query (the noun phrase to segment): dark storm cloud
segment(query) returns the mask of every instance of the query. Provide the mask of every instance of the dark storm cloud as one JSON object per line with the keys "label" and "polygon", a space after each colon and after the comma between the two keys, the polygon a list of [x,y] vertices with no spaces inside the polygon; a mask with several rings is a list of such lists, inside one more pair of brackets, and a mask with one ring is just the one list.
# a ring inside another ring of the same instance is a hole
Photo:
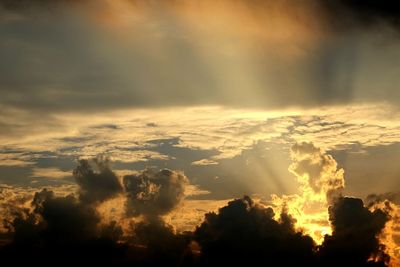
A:
{"label": "dark storm cloud", "polygon": [[128,199],[126,207],[127,214],[131,216],[145,215],[150,217],[163,215],[171,211],[183,200],[186,186],[189,182],[187,177],[182,173],[166,169],[158,171],[151,169],[147,169],[136,175],[128,175],[124,176],[123,181],[124,186]]}
{"label": "dark storm cloud", "polygon": [[[86,205],[73,196],[57,197],[50,191],[43,190],[35,194],[32,204],[32,209],[22,208],[15,211],[14,219],[5,222],[12,233],[12,241],[0,249],[0,254],[3,263],[14,264],[26,263],[46,265],[51,264],[93,263],[110,264],[114,266],[125,266],[129,265],[142,266],[217,266],[221,264],[259,264],[283,266],[380,266],[387,266],[385,262],[387,256],[382,252],[377,236],[387,221],[386,214],[379,210],[372,212],[365,208],[361,200],[352,198],[342,198],[330,208],[330,218],[333,228],[332,236],[326,236],[322,247],[316,246],[312,239],[295,230],[294,225],[295,221],[283,211],[280,216],[280,220],[275,220],[274,210],[257,205],[248,197],[231,201],[217,213],[207,213],[204,222],[192,233],[176,234],[172,228],[157,216],[149,217],[143,221],[132,225],[133,229],[131,235],[124,237],[117,221],[106,225],[100,225],[100,216],[92,205]],[[373,257],[381,260],[376,262],[367,261]]]}
{"label": "dark storm cloud", "polygon": [[146,250],[142,251],[143,255],[142,256],[148,266],[174,266],[190,266],[193,261],[192,256],[193,256],[188,246],[192,237],[191,233],[176,234],[172,227],[159,218],[151,218],[142,222],[138,223],[134,227],[134,235],[133,237],[134,243],[147,248]]}
{"label": "dark storm cloud", "polygon": [[385,254],[383,245],[379,241],[378,236],[388,220],[388,215],[381,210],[371,211],[363,205],[362,200],[354,198],[340,198],[330,209],[330,219],[333,230],[332,235],[326,235],[323,244],[319,246],[315,245],[311,238],[295,231],[293,219],[283,212],[279,221],[274,220],[274,213],[272,209],[257,206],[249,197],[229,202],[227,206],[220,209],[218,214],[212,213],[207,214],[204,221],[195,232],[195,238],[201,247],[201,263],[207,266],[217,266],[224,263],[259,264],[281,266],[386,266],[390,257]]}
{"label": "dark storm cloud", "polygon": [[102,202],[113,197],[122,192],[122,186],[117,176],[110,168],[108,160],[104,158],[97,158],[92,160],[98,169],[98,172],[94,171],[88,160],[80,160],[78,166],[74,169],[73,174],[77,183],[79,186],[79,196],[81,201],[85,203],[91,203]]}
{"label": "dark storm cloud", "polygon": [[[153,199],[153,204],[149,206],[152,211],[142,222],[132,223],[132,230],[124,238],[122,229],[116,221],[106,224],[101,223],[101,216],[96,209],[97,203],[111,197],[110,193],[116,193],[112,188],[117,181],[114,173],[110,170],[106,161],[96,160],[100,172],[95,173],[87,161],[82,160],[74,172],[80,188],[79,199],[72,195],[58,197],[51,191],[45,189],[35,194],[31,203],[31,208],[20,207],[17,203],[9,203],[8,212],[12,215],[3,220],[4,226],[11,232],[11,240],[0,247],[0,256],[4,264],[22,264],[31,263],[40,264],[45,266],[53,264],[67,265],[79,262],[90,264],[110,264],[114,266],[124,266],[128,265],[143,266],[185,266],[193,262],[191,250],[187,246],[191,239],[191,234],[176,234],[172,227],[164,222],[158,215],[163,214],[172,209],[183,196],[182,185],[187,182],[186,177],[179,173],[167,170],[156,172],[151,176],[148,171],[146,176],[163,188],[159,193],[160,200]],[[135,185],[130,184],[126,189],[133,190]]]}
{"label": "dark storm cloud", "polygon": [[21,209],[15,213],[14,219],[10,221],[5,221],[5,226],[11,230],[13,234],[12,241],[0,250],[3,264],[13,264],[34,263],[43,265],[56,264],[66,265],[78,261],[87,263],[92,262],[111,262],[115,255],[123,251],[113,238],[121,238],[117,233],[122,233],[115,224],[111,224],[104,227],[103,231],[99,225],[100,217],[93,207],[82,203],[72,195],[64,197],[56,197],[52,191],[48,191],[45,189],[36,193],[32,202],[32,212],[28,209]]}
{"label": "dark storm cloud", "polygon": [[[49,238],[55,238],[54,242],[58,242],[61,240],[78,240],[91,238],[96,235],[95,229],[96,224],[99,223],[99,217],[94,210],[78,201],[75,197],[71,195],[64,197],[55,197],[53,192],[44,189],[38,193],[36,193],[32,202],[32,206],[34,207],[34,213],[40,214],[47,223],[44,235]],[[52,232],[50,234],[46,233],[46,231]]]}
{"label": "dark storm cloud", "polygon": [[[332,236],[326,236],[324,241],[320,249],[320,255],[322,260],[323,266],[383,266],[388,262],[389,256],[384,253],[384,247],[380,244],[378,236],[384,228],[385,224],[389,219],[388,215],[381,210],[370,211],[363,203],[361,199],[344,197],[338,200],[329,210],[330,219],[333,230]],[[371,258],[377,259],[375,263],[372,262]]]}
{"label": "dark storm cloud", "polygon": [[206,266],[234,265],[238,264],[242,265],[289,266],[311,266],[315,264],[314,244],[312,239],[294,231],[293,219],[282,213],[280,222],[274,220],[274,211],[270,208],[263,208],[258,206],[248,197],[229,202],[228,205],[220,209],[218,214],[210,213],[206,215],[205,220],[196,230],[195,237],[201,248],[201,262]]}

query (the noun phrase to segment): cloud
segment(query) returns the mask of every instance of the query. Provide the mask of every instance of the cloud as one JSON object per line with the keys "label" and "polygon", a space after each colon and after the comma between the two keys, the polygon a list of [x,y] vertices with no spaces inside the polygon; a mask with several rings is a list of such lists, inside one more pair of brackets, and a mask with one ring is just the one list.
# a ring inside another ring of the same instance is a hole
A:
{"label": "cloud", "polygon": [[40,178],[53,179],[60,179],[65,178],[71,176],[71,172],[69,171],[63,171],[57,168],[34,168],[33,171],[32,177]]}
{"label": "cloud", "polygon": [[400,265],[400,201],[400,196],[399,192],[390,192],[382,194],[372,194],[366,197],[366,202],[370,210],[384,210],[388,215],[388,221],[386,224],[379,237],[381,241],[385,246],[383,250],[391,257],[390,266],[396,266]]}
{"label": "cloud", "polygon": [[[289,0],[285,0],[277,2],[272,0],[254,2],[242,0],[235,4],[240,7],[246,7],[252,10],[260,9],[264,12],[268,12],[268,8],[272,9],[274,8],[282,12],[286,9],[286,12],[293,12],[293,10],[311,12],[315,6],[320,7],[327,13],[323,14],[330,17],[330,21],[333,25],[349,23],[358,23],[364,26],[370,26],[383,21],[398,27],[398,17],[400,13],[400,5],[394,0],[385,0],[378,2],[371,0],[362,1],[352,0],[316,0],[297,2]],[[85,0],[83,1],[75,0],[1,0],[0,4],[3,8],[14,11],[26,10],[34,7],[41,8],[57,7],[61,8],[66,4],[70,5],[80,3],[92,3],[92,0]],[[166,4],[157,7],[167,8],[174,8],[185,7],[185,5],[174,0],[150,1],[147,3],[141,3],[143,7],[154,6],[163,2]],[[96,5],[113,10],[114,5],[110,4],[107,5],[106,1],[95,1]],[[120,1],[128,7],[140,6],[136,0],[129,0],[127,1]],[[193,6],[203,7],[212,6],[212,1],[207,1],[202,5],[199,3],[202,1],[194,1]],[[227,1],[222,3],[226,6],[233,5]],[[339,15],[343,18],[338,22]],[[186,4],[187,7],[192,5]]]}
{"label": "cloud", "polygon": [[218,213],[208,213],[204,221],[196,230],[194,235],[201,248],[200,262],[206,266],[213,266],[225,263],[232,264],[239,263],[290,266],[384,266],[388,266],[389,258],[384,250],[385,248],[378,237],[388,221],[388,214],[380,209],[373,211],[364,206],[361,199],[343,197],[336,199],[329,209],[329,217],[333,230],[332,235],[326,235],[322,244],[318,247],[310,237],[295,231],[295,220],[283,211],[280,215],[276,216],[271,208],[266,208],[256,204],[247,197],[229,202],[227,206],[220,208]]}
{"label": "cloud", "polygon": [[[385,23],[394,27],[398,28],[400,24],[399,18],[400,14],[400,4],[394,0],[384,0],[380,1],[368,0],[361,1],[353,0],[330,0],[324,1],[322,0],[318,2],[323,5],[330,16],[331,23],[335,26],[345,27],[353,24],[354,25],[368,28],[376,26],[381,28],[388,25],[381,25]],[[341,30],[345,30],[345,28],[341,28]]]}
{"label": "cloud", "polygon": [[384,247],[380,242],[378,235],[382,232],[388,220],[388,214],[381,210],[376,210],[372,212],[366,207],[365,208],[361,199],[344,197],[337,200],[329,209],[329,215],[333,230],[331,236],[326,236],[320,250],[323,266],[336,266],[340,265],[353,266],[384,266],[389,260],[389,256],[385,254]]}
{"label": "cloud", "polygon": [[188,178],[183,173],[166,169],[158,171],[151,169],[147,169],[136,175],[128,175],[124,176],[123,181],[128,200],[126,208],[127,214],[133,216],[143,215],[152,217],[163,215],[173,210],[183,199],[185,195],[185,189],[189,182]]}
{"label": "cloud", "polygon": [[302,142],[294,144],[291,149],[291,153],[292,163],[289,167],[289,171],[295,175],[299,184],[299,193],[291,195],[283,195],[282,197],[275,195],[272,196],[272,204],[285,210],[297,220],[296,226],[304,230],[307,234],[311,235],[316,242],[321,243],[325,234],[330,232],[328,217],[328,206],[336,201],[337,198],[341,196],[345,184],[344,175],[344,170],[339,168],[334,158],[320,149],[316,147],[311,143]]}
{"label": "cloud", "polygon": [[79,161],[79,165],[74,169],[73,174],[77,183],[79,186],[79,197],[81,201],[87,203],[91,203],[102,202],[110,198],[114,197],[118,194],[122,192],[122,186],[118,178],[114,172],[110,169],[108,160],[103,158],[94,158],[94,163],[99,170],[98,173],[94,171],[88,160],[83,159]]}
{"label": "cloud", "polygon": [[[0,52],[2,60],[0,67],[5,77],[0,83],[0,90],[3,94],[0,104],[30,112],[39,117],[44,114],[83,111],[98,111],[157,106],[218,105],[272,108],[294,106],[306,107],[361,102],[388,101],[398,104],[399,95],[394,86],[399,82],[395,63],[399,57],[397,41],[389,40],[390,33],[379,31],[381,35],[352,32],[343,27],[340,36],[330,33],[335,22],[375,16],[389,22],[396,14],[390,0],[383,4],[348,4],[356,1],[217,1],[116,1],[18,1],[2,0],[1,4],[7,8],[7,12],[24,11],[38,14],[32,18],[18,19],[2,21]],[[75,9],[66,8],[64,4],[73,2],[86,3]],[[35,6],[54,7],[50,11],[46,8],[31,8]],[[236,17],[242,17],[240,24]],[[133,34],[121,34],[128,31]],[[107,88],[114,88],[112,93]]]}
{"label": "cloud", "polygon": [[[118,220],[105,220],[102,207],[106,200],[118,205],[112,199],[122,188],[107,162],[104,158],[96,158],[94,162],[99,171],[95,172],[87,160],[81,160],[73,172],[79,186],[79,199],[72,194],[64,196],[57,196],[51,191],[45,189],[35,193],[29,206],[22,206],[27,200],[9,203],[7,209],[10,216],[4,218],[3,224],[10,232],[12,239],[4,246],[0,246],[0,255],[5,263],[21,264],[27,262],[41,263],[46,265],[62,259],[64,265],[77,261],[87,263],[107,263],[112,265],[139,264],[143,266],[155,266],[161,263],[177,265],[192,254],[186,247],[190,239],[190,235],[176,234],[172,226],[165,223],[161,216],[176,207],[183,197],[184,187],[188,182],[187,178],[181,173],[168,170],[163,170],[156,172],[146,170],[138,174],[137,178],[158,185],[157,195],[145,200],[153,202],[145,206],[151,209],[150,213],[143,210],[144,204],[140,202],[147,193],[154,193],[150,188],[144,188],[142,183],[134,185],[135,175],[126,175],[124,179],[127,192],[133,193],[133,189],[140,196],[134,204],[130,198],[129,207],[142,212],[146,217],[142,220],[130,220],[132,231],[126,231],[123,227],[124,220],[129,220],[124,216]],[[18,258],[22,253],[26,256]],[[128,194],[123,196],[129,197],[132,195]]]}
{"label": "cloud", "polygon": [[367,196],[366,201],[369,205],[373,205],[377,203],[386,202],[384,201],[389,201],[395,204],[400,205],[400,192],[386,192],[388,193],[378,194],[371,194]]}
{"label": "cloud", "polygon": [[217,212],[219,208],[225,206],[232,199],[217,200],[211,199],[197,200],[189,199],[185,199],[185,200],[180,207],[167,214],[162,217],[164,221],[174,227],[177,232],[192,232],[203,222],[204,218],[204,214],[211,212]]}
{"label": "cloud", "polygon": [[316,196],[327,198],[328,203],[332,202],[336,197],[340,196],[345,184],[344,177],[344,170],[338,168],[337,163],[333,157],[322,152],[321,149],[317,148],[311,143],[307,143],[297,143],[292,146],[291,153],[293,162],[289,169],[297,178],[304,192]]}
{"label": "cloud", "polygon": [[213,160],[207,159],[203,159],[201,160],[195,161],[191,163],[193,165],[198,166],[202,166],[215,165],[219,163]]}
{"label": "cloud", "polygon": [[[389,205],[366,207],[360,199],[344,197],[327,198],[327,193],[334,189],[340,189],[336,183],[327,183],[333,187],[318,186],[315,192],[310,182],[307,187],[315,195],[321,194],[316,204],[324,204],[329,213],[329,222],[333,232],[324,236],[320,245],[300,227],[301,218],[289,214],[294,209],[302,209],[306,215],[308,206],[297,206],[299,198],[293,202],[287,201],[284,206],[267,207],[247,196],[230,201],[216,212],[207,213],[202,222],[194,231],[178,232],[165,221],[183,200],[189,179],[180,171],[147,169],[132,175],[125,175],[123,179],[124,194],[119,194],[120,199],[112,198],[121,189],[108,191],[109,181],[119,181],[105,160],[95,160],[99,172],[95,172],[87,160],[80,161],[74,172],[79,172],[80,185],[77,198],[72,194],[58,196],[53,192],[45,189],[35,193],[29,205],[26,198],[20,199],[13,196],[4,196],[11,201],[9,207],[12,216],[5,218],[4,222],[11,235],[12,240],[0,248],[0,252],[3,262],[16,264],[31,262],[46,264],[61,260],[67,264],[78,261],[84,263],[105,263],[115,266],[137,265],[142,266],[158,266],[162,263],[171,266],[212,266],[220,264],[255,264],[325,266],[349,265],[354,266],[386,266],[389,259],[380,236],[392,220]],[[297,175],[322,173],[321,169],[331,174],[334,181],[341,176],[333,159],[311,144],[303,143],[293,146],[292,155],[294,162],[290,169]],[[103,219],[102,205],[114,203],[116,209],[123,206],[123,197],[126,201],[125,212],[121,213],[122,218],[107,221]],[[310,168],[306,173],[300,165]],[[223,203],[207,203],[203,204],[223,205]],[[128,221],[129,229],[122,225]],[[93,181],[103,181],[94,186]],[[314,163],[324,168],[315,168]],[[331,205],[328,211],[328,198]],[[321,207],[317,206],[318,213]]]}
{"label": "cloud", "polygon": [[111,224],[104,227],[99,226],[100,219],[99,215],[94,208],[81,202],[71,194],[64,197],[58,197],[51,191],[45,189],[34,194],[30,209],[20,209],[15,212],[13,220],[9,221],[5,221],[6,227],[12,231],[12,242],[3,247],[0,251],[4,263],[13,264],[20,264],[34,261],[45,265],[61,260],[64,264],[75,262],[79,259],[83,262],[111,262],[115,251],[123,250],[113,240],[118,232],[118,227]]}
{"label": "cloud", "polygon": [[[92,158],[99,154],[104,154],[110,157],[115,169],[143,169],[149,166],[182,170],[203,188],[211,191],[210,197],[216,199],[224,199],[241,196],[245,194],[294,194],[298,188],[297,179],[288,179],[287,167],[290,163],[290,146],[296,142],[310,142],[335,157],[338,165],[348,173],[346,181],[346,193],[362,197],[373,188],[376,193],[388,191],[399,185],[398,180],[399,167],[394,159],[399,152],[400,128],[399,112],[392,106],[384,104],[378,105],[368,105],[328,107],[308,110],[296,109],[271,112],[265,110],[235,109],[224,107],[202,107],[144,110],[130,110],[93,115],[89,122],[85,116],[77,115],[63,115],[58,117],[59,122],[54,125],[56,131],[51,127],[44,127],[39,133],[30,133],[29,129],[40,129],[41,120],[35,124],[31,119],[17,116],[15,120],[26,126],[24,136],[10,134],[3,136],[0,157],[6,164],[11,160],[21,162],[21,166],[10,168],[0,167],[0,181],[11,185],[38,186],[64,183],[68,180],[33,179],[39,182],[33,184],[31,175],[34,167],[45,168],[74,169],[76,158]],[[219,165],[191,165],[191,163],[204,159],[215,161]],[[145,127],[147,121],[156,121],[158,128]],[[95,125],[109,125],[117,125],[118,129],[99,128]],[[13,112],[5,115],[11,120]],[[363,164],[375,167],[366,169]],[[221,178],[217,180],[209,179],[216,176]],[[31,165],[23,167],[25,161]]]}
{"label": "cloud", "polygon": [[191,239],[191,233],[176,234],[172,227],[159,218],[153,218],[137,223],[134,228],[134,239],[136,244],[143,246],[147,249],[144,252],[145,264],[147,266],[187,266],[185,265],[191,266],[191,252],[188,248],[188,245]]}
{"label": "cloud", "polygon": [[271,265],[292,266],[297,265],[306,266],[310,266],[315,262],[314,247],[313,240],[309,237],[295,231],[293,219],[286,214],[281,214],[279,221],[274,220],[274,211],[270,208],[264,208],[256,204],[247,196],[242,199],[237,199],[229,202],[227,206],[220,208],[218,214],[214,213],[207,213],[205,220],[195,231],[195,239],[199,244],[201,248],[201,262],[207,266],[216,266],[222,264],[252,264]]}
{"label": "cloud", "polygon": [[[93,238],[96,234],[96,226],[100,219],[93,209],[82,204],[74,197],[72,195],[64,197],[55,197],[53,192],[45,189],[35,194],[32,203],[35,213],[40,214],[47,225],[46,231],[52,232],[49,234],[43,234],[49,238],[55,238],[54,242],[62,242],[70,239],[74,241],[77,240]],[[17,224],[16,227],[20,227]],[[57,238],[61,238],[58,241]]]}

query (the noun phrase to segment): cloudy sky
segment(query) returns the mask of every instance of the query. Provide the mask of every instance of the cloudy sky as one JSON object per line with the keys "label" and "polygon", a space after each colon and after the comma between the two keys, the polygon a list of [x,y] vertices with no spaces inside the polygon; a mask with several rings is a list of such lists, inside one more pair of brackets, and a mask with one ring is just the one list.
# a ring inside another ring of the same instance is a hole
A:
{"label": "cloudy sky", "polygon": [[[303,246],[311,236],[323,266],[335,250],[329,244],[339,247],[348,228],[347,213],[354,208],[369,233],[356,233],[370,238],[361,260],[342,254],[356,266],[373,262],[380,266],[400,266],[400,116],[400,8],[396,1],[316,0],[152,0],[0,0],[0,218],[6,218],[1,230],[0,243],[16,242],[18,230],[14,216],[27,220],[32,214],[50,225],[52,210],[46,212],[47,207],[69,211],[76,209],[88,226],[117,222],[125,239],[117,239],[136,244],[150,240],[152,231],[174,230],[168,236],[180,250],[167,252],[173,255],[185,250],[179,233],[194,231],[195,238],[189,243],[191,253],[200,258],[199,262],[220,263],[232,233],[217,246],[224,246],[220,255],[213,254],[212,236],[230,215],[234,221],[241,207],[247,207],[246,221],[257,220],[252,212],[265,215],[263,227],[276,223],[285,234],[288,229],[304,234]],[[290,216],[293,229],[285,225],[285,216]],[[203,215],[214,210],[214,217]]]}

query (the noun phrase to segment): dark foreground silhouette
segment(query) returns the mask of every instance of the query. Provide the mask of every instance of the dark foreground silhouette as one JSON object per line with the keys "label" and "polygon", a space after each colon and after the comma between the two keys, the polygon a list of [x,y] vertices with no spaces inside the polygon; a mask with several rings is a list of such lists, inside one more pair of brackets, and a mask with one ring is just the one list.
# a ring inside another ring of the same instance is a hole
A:
{"label": "dark foreground silhouette", "polygon": [[[30,208],[10,204],[8,208],[9,217],[3,219],[4,226],[10,231],[0,242],[0,266],[18,266],[22,264],[42,266],[80,266],[80,264],[118,266],[314,266],[349,266],[353,267],[374,266],[387,266],[390,257],[384,253],[384,248],[377,237],[390,217],[382,210],[370,211],[359,198],[338,197],[329,209],[330,221],[333,233],[326,236],[322,245],[317,246],[311,237],[295,230],[293,218],[282,212],[278,221],[274,219],[275,215],[273,209],[264,207],[255,203],[247,196],[230,202],[216,213],[207,213],[203,222],[193,232],[175,233],[172,227],[164,222],[161,216],[174,209],[184,196],[183,190],[188,181],[182,173],[164,169],[159,171],[146,170],[134,175],[126,175],[121,183],[105,162],[97,161],[97,172],[83,159],[73,173],[79,187],[78,197],[71,195],[60,197],[45,189],[35,194]],[[137,223],[132,223],[130,231],[124,233],[119,223],[114,221],[106,225],[100,223],[101,217],[96,208],[99,203],[119,194],[126,196],[126,217],[141,216],[142,220]]]}
{"label": "dark foreground silhouette", "polygon": [[[116,223],[101,227],[97,226],[99,218],[96,212],[72,197],[58,198],[48,191],[43,191],[35,195],[33,213],[23,212],[11,222],[14,231],[11,242],[3,246],[0,251],[1,262],[9,264],[67,265],[88,264],[107,264],[111,266],[223,266],[227,265],[289,266],[387,266],[388,256],[384,254],[376,236],[382,229],[387,219],[387,215],[381,211],[369,212],[360,199],[348,198],[341,198],[330,209],[330,217],[333,228],[333,235],[325,237],[323,244],[317,247],[311,238],[295,231],[292,218],[286,214],[282,213],[279,221],[273,220],[274,214],[272,209],[258,206],[248,197],[231,201],[217,213],[206,214],[204,222],[193,232],[181,234],[174,234],[173,229],[157,218],[148,219],[135,225],[131,236],[123,237],[121,229]],[[39,225],[35,223],[34,216],[41,216],[43,221]],[[370,261],[373,256],[376,260]]]}

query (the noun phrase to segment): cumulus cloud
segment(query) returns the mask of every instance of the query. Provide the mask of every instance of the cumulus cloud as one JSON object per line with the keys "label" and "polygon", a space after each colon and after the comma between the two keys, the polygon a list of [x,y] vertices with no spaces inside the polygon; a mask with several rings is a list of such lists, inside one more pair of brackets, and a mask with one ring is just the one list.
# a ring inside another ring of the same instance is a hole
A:
{"label": "cumulus cloud", "polygon": [[79,186],[79,196],[81,201],[87,203],[91,203],[102,202],[108,199],[116,196],[117,194],[122,192],[122,186],[116,174],[110,169],[108,160],[104,158],[97,158],[93,160],[95,165],[98,169],[98,172],[95,171],[88,160],[83,159],[79,161],[79,165],[74,169],[73,174],[77,183]]}
{"label": "cumulus cloud", "polygon": [[132,232],[126,237],[116,221],[107,225],[100,225],[100,216],[93,206],[81,202],[72,195],[57,198],[52,191],[43,190],[36,193],[31,204],[33,209],[23,209],[16,213],[14,219],[6,222],[13,235],[13,241],[0,249],[3,262],[16,264],[30,262],[49,264],[61,260],[65,263],[81,262],[86,263],[108,263],[114,266],[125,266],[132,263],[141,266],[157,266],[164,264],[171,266],[213,266],[224,263],[237,264],[261,263],[288,266],[296,265],[319,266],[338,266],[332,263],[355,266],[387,266],[388,257],[383,251],[377,236],[383,228],[388,218],[386,213],[381,210],[369,211],[359,199],[347,198],[339,198],[329,210],[333,230],[332,235],[327,235],[322,245],[318,247],[312,238],[295,229],[295,219],[284,211],[277,216],[272,208],[258,204],[248,197],[233,200],[216,212],[208,213],[200,226],[193,232],[177,233],[159,217],[148,217],[146,220],[132,224]]}
{"label": "cumulus cloud", "polygon": [[298,194],[278,196],[273,194],[272,201],[275,206],[288,209],[288,213],[294,216],[297,220],[297,225],[314,238],[318,243],[322,242],[324,235],[330,233],[330,229],[327,210],[329,205],[335,202],[336,199],[341,196],[345,184],[344,175],[344,170],[338,167],[337,163],[333,157],[313,145],[312,143],[303,142],[294,144],[291,149],[291,153],[292,163],[289,167],[289,171],[294,174],[300,186]]}
{"label": "cumulus cloud", "polygon": [[389,262],[389,257],[384,251],[384,247],[380,242],[378,235],[382,232],[388,219],[388,214],[381,210],[370,211],[363,203],[362,199],[344,197],[337,200],[329,209],[329,216],[333,230],[331,236],[326,236],[320,250],[323,266],[384,266]]}
{"label": "cumulus cloud", "polygon": [[158,171],[151,169],[147,169],[137,174],[124,176],[123,181],[128,200],[127,201],[126,210],[128,215],[136,216],[140,215],[151,216],[158,216],[166,214],[175,208],[183,199],[185,195],[185,188],[189,182],[188,178],[181,172],[165,169]]}
{"label": "cumulus cloud", "polygon": [[[386,231],[398,228],[397,206],[377,195],[369,197],[369,202],[366,207],[361,199],[345,197],[331,192],[342,189],[343,171],[338,168],[333,158],[309,143],[300,143],[292,147],[293,164],[289,167],[299,180],[303,191],[301,195],[281,197],[281,204],[276,198],[273,207],[264,205],[246,196],[231,201],[216,212],[207,213],[202,222],[195,230],[179,233],[165,221],[165,216],[171,214],[183,200],[186,188],[190,187],[187,176],[178,171],[148,169],[123,177],[123,186],[119,185],[118,190],[107,191],[110,181],[119,182],[106,160],[95,160],[97,171],[84,159],[75,170],[79,188],[77,198],[72,194],[57,196],[54,192],[45,189],[35,193],[29,206],[26,199],[17,199],[8,206],[10,212],[3,222],[11,239],[6,245],[0,245],[0,256],[6,262],[16,264],[31,262],[49,264],[61,259],[66,263],[80,262],[87,263],[106,263],[115,266],[137,265],[142,266],[214,266],[224,264],[256,264],[289,266],[298,265],[321,267],[332,266],[387,266],[396,262],[394,247],[387,247]],[[126,209],[118,220],[103,220],[102,205],[112,203]],[[322,226],[331,229],[317,236],[312,230]],[[113,202],[115,193],[126,200],[126,207],[120,200]],[[396,194],[387,194],[387,198],[395,199]],[[96,179],[103,181],[94,187]],[[330,174],[332,181],[323,176]],[[126,194],[120,194],[122,187]],[[127,221],[130,228],[125,227]]]}
{"label": "cumulus cloud", "polygon": [[201,263],[207,266],[216,266],[222,264],[256,264],[290,266],[388,266],[389,257],[384,250],[384,246],[379,239],[379,235],[388,221],[388,214],[380,209],[371,212],[363,203],[361,199],[343,197],[336,199],[329,209],[329,217],[333,230],[332,235],[325,235],[322,245],[316,245],[310,237],[295,230],[294,219],[284,211],[277,217],[271,208],[267,208],[257,205],[248,196],[230,202],[217,213],[208,213],[204,221],[196,230],[194,235],[201,248]]}
{"label": "cumulus cloud", "polygon": [[40,263],[46,265],[60,261],[64,264],[76,262],[78,259],[84,262],[111,262],[115,251],[120,249],[114,239],[119,228],[115,225],[107,225],[104,229],[99,225],[100,219],[99,215],[93,207],[81,202],[71,194],[64,197],[56,197],[52,191],[44,189],[34,195],[31,205],[31,209],[26,208],[19,210],[11,221],[5,221],[6,227],[12,231],[12,242],[1,249],[0,253],[5,263],[12,264],[21,264],[31,262]]}
{"label": "cumulus cloud", "polygon": [[191,233],[176,233],[172,227],[159,218],[153,218],[137,223],[134,228],[134,234],[133,238],[135,244],[145,247],[147,250],[142,251],[146,266],[191,266],[192,261],[191,256],[191,252],[188,248],[191,238]]}
{"label": "cumulus cloud", "polygon": [[336,160],[330,155],[324,153],[321,149],[316,147],[311,143],[302,142],[304,143],[297,143],[291,147],[291,153],[293,162],[289,168],[289,169],[297,178],[305,194],[309,194],[316,197],[326,197],[328,202],[332,202],[333,198],[340,196],[345,185],[344,174],[344,170],[338,168]]}
{"label": "cumulus cloud", "polygon": [[[71,263],[77,261],[88,263],[108,263],[113,265],[136,264],[143,266],[158,266],[162,263],[171,266],[181,266],[182,262],[191,261],[191,251],[186,247],[190,241],[190,234],[177,234],[171,225],[167,224],[161,216],[173,210],[183,198],[185,186],[189,183],[187,177],[179,172],[167,170],[153,171],[148,169],[136,175],[126,175],[124,179],[127,201],[127,213],[145,216],[145,220],[130,220],[131,230],[124,229],[124,220],[128,220],[124,215],[118,222],[114,220],[104,220],[101,208],[105,201],[111,200],[117,194],[121,192],[122,188],[116,176],[104,158],[98,158],[93,161],[98,171],[94,171],[88,160],[81,160],[73,172],[78,184],[78,198],[71,194],[64,196],[57,196],[51,191],[45,189],[35,193],[30,204],[23,206],[26,201],[7,203],[8,217],[3,219],[4,226],[10,233],[12,238],[5,246],[0,248],[0,255],[4,262],[16,263],[35,262],[45,264],[61,260],[65,263]],[[17,258],[21,253],[27,256],[23,258]]]}
{"label": "cumulus cloud", "polygon": [[[99,215],[92,205],[86,205],[71,195],[56,198],[51,191],[43,190],[35,194],[32,204],[32,210],[24,209],[15,216],[13,221],[8,221],[8,226],[13,232],[13,241],[0,249],[3,262],[20,263],[31,262],[49,264],[61,260],[65,263],[71,263],[77,260],[86,263],[108,263],[114,266],[125,266],[129,264],[144,266],[157,266],[162,263],[171,266],[215,266],[222,263],[238,264],[258,263],[288,266],[296,265],[319,266],[337,266],[337,264],[356,266],[385,266],[388,259],[377,237],[387,220],[387,214],[380,210],[370,212],[359,199],[341,198],[330,208],[330,218],[334,229],[332,235],[326,236],[322,246],[317,246],[311,237],[295,230],[294,219],[283,211],[275,220],[276,215],[272,208],[261,206],[248,197],[232,200],[218,211],[206,214],[204,221],[194,232],[176,233],[173,228],[158,217],[152,217],[132,225],[133,230],[129,236],[123,237],[121,229],[116,221],[105,226],[99,224]],[[16,257],[23,254],[25,257]]]}
{"label": "cumulus cloud", "polygon": [[[30,262],[41,263],[46,265],[61,260],[65,264],[77,261],[88,263],[108,263],[113,265],[136,264],[143,266],[158,266],[161,262],[170,265],[179,265],[191,252],[185,248],[189,241],[189,235],[176,234],[174,228],[163,221],[161,216],[173,210],[182,199],[188,180],[182,173],[168,170],[155,171],[145,170],[136,175],[125,175],[124,180],[125,191],[128,203],[127,207],[133,215],[145,215],[145,221],[130,220],[132,230],[128,231],[122,227],[125,219],[125,214],[118,222],[114,220],[104,220],[101,207],[107,202],[112,201],[116,195],[122,192],[123,188],[114,172],[110,169],[108,160],[102,157],[98,157],[91,162],[87,160],[80,160],[73,173],[78,185],[78,198],[73,194],[58,196],[52,191],[45,189],[34,194],[31,202],[27,204],[27,199],[15,199],[10,196],[3,196],[8,199],[7,205],[1,208],[7,209],[7,217],[3,218],[4,227],[11,234],[6,237],[11,238],[5,246],[1,246],[0,252],[3,262],[15,264]],[[18,258],[22,253],[26,256]]]}
{"label": "cumulus cloud", "polygon": [[385,245],[384,250],[391,258],[390,262],[390,266],[400,266],[400,192],[390,192],[382,194],[372,194],[366,197],[366,202],[371,210],[384,210],[388,215],[388,221],[379,237],[382,243]]}
{"label": "cumulus cloud", "polygon": [[315,260],[313,240],[309,237],[295,231],[292,218],[286,214],[282,214],[279,221],[274,220],[274,211],[270,208],[264,208],[256,204],[248,196],[241,199],[237,199],[230,202],[217,213],[207,213],[205,220],[195,231],[195,238],[201,248],[201,263],[207,266],[232,265],[239,264],[285,266],[311,266]]}

